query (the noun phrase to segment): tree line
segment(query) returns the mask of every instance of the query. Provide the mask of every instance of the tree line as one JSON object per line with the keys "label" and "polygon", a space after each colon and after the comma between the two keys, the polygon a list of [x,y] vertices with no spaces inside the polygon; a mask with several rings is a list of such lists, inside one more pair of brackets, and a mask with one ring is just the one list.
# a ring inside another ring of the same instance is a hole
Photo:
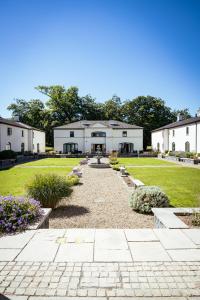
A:
{"label": "tree line", "polygon": [[163,99],[151,96],[139,96],[131,100],[121,101],[120,97],[116,95],[102,103],[98,103],[91,95],[80,96],[78,88],[73,86],[66,89],[65,87],[58,85],[52,86],[39,86],[35,88],[47,97],[45,103],[39,99],[32,99],[28,101],[21,99],[17,99],[8,106],[8,110],[12,112],[12,116],[19,116],[19,121],[45,131],[46,133],[46,141],[48,146],[53,146],[53,129],[54,127],[80,120],[117,120],[144,127],[144,150],[149,145],[151,145],[151,131],[157,128],[175,121],[178,113],[182,113],[185,118],[191,117],[188,109],[174,110],[167,106]]}

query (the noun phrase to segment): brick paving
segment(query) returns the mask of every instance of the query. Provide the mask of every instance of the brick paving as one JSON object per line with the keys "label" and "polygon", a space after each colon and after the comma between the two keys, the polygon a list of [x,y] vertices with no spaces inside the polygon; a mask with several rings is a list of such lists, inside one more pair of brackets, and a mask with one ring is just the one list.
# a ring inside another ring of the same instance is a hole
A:
{"label": "brick paving", "polygon": [[44,262],[15,262],[0,262],[0,292],[12,299],[11,295],[26,296],[31,298],[30,296],[42,297],[37,299],[44,299],[42,296],[77,297],[81,297],[81,299],[87,299],[87,297],[94,297],[106,299],[121,299],[125,299],[131,297],[126,299],[135,299],[134,297],[182,297],[187,300],[187,297],[200,296],[200,262],[173,262],[113,263],[66,263]]}

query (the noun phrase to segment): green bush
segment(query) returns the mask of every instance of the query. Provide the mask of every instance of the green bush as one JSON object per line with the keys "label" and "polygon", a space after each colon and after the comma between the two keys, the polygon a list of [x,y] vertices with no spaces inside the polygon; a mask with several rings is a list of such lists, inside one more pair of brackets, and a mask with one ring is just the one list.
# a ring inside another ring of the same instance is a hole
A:
{"label": "green bush", "polygon": [[120,167],[117,165],[112,165],[112,169],[116,171],[120,171]]}
{"label": "green bush", "polygon": [[119,162],[116,157],[109,157],[109,162],[111,165],[115,165],[119,163]]}
{"label": "green bush", "polygon": [[200,227],[200,212],[194,212],[192,216],[192,223],[195,227],[196,226]]}
{"label": "green bush", "polygon": [[67,178],[67,182],[69,186],[77,185],[78,184],[80,180],[78,176],[76,175],[69,175]]}
{"label": "green bush", "polygon": [[54,174],[45,174],[43,175],[39,174],[34,177],[30,183],[26,186],[27,194],[35,199],[39,200],[42,206],[48,208],[55,208],[61,199],[61,198],[69,196],[71,192],[71,190],[67,181],[66,177],[64,177]]}
{"label": "green bush", "polygon": [[159,187],[153,186],[143,186],[137,188],[132,195],[130,199],[130,205],[133,209],[142,213],[150,213],[152,208],[155,207],[168,207],[169,205],[169,200],[167,196]]}
{"label": "green bush", "polygon": [[17,155],[17,153],[11,150],[4,150],[0,152],[0,159],[15,159]]}

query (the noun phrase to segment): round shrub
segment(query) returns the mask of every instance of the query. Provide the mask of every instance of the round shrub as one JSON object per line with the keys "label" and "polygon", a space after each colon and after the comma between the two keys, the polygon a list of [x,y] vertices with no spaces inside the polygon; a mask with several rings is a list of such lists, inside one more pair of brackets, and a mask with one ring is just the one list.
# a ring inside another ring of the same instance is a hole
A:
{"label": "round shrub", "polygon": [[69,175],[67,178],[67,182],[69,186],[77,185],[79,182],[80,181],[78,176],[76,175]]}
{"label": "round shrub", "polygon": [[133,209],[142,213],[150,213],[152,208],[157,207],[168,207],[169,205],[169,200],[167,196],[159,187],[153,186],[143,186],[137,188],[132,195],[130,199],[130,205]]}
{"label": "round shrub", "polygon": [[112,165],[112,169],[116,171],[120,171],[120,167],[117,165]]}
{"label": "round shrub", "polygon": [[71,190],[67,181],[66,177],[60,176],[56,174],[45,174],[43,175],[39,174],[34,176],[32,180],[26,187],[27,193],[27,194],[32,197],[40,201],[40,202],[43,207],[50,208],[55,208],[59,202],[63,197],[68,197],[71,192]]}
{"label": "round shrub", "polygon": [[42,212],[41,207],[39,202],[33,199],[23,198],[25,197],[4,196],[0,196],[0,231],[9,233],[14,232],[18,230],[22,230],[26,229],[27,226],[37,220],[42,214]]}

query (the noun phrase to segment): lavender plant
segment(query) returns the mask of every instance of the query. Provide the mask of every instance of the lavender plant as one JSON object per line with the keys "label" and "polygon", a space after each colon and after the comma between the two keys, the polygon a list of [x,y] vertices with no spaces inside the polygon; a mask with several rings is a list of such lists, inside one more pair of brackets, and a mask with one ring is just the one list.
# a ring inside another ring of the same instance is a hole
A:
{"label": "lavender plant", "polygon": [[0,196],[0,232],[5,232],[9,233],[14,232],[18,230],[22,230],[26,229],[27,226],[35,221],[42,215],[42,211],[41,207],[40,202],[35,200],[36,199],[31,199],[24,197],[4,196]]}

